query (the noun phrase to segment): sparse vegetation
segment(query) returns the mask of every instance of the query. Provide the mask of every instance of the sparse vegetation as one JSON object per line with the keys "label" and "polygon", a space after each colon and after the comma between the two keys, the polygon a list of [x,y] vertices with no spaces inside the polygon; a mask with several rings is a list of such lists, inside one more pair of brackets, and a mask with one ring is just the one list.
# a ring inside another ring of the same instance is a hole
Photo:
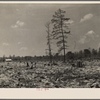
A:
{"label": "sparse vegetation", "polygon": [[[85,66],[79,67],[77,67],[77,65],[74,67],[69,63],[64,63],[59,61],[55,64],[50,65],[46,64],[45,66],[43,65],[47,62],[39,61],[35,66],[35,63],[28,62],[28,67],[26,62],[4,62],[0,63],[0,88],[35,88],[93,88],[100,87],[100,78],[99,80],[100,74],[100,64],[99,60],[94,60],[90,62],[88,61],[84,61]],[[77,63],[77,61],[75,62]],[[34,67],[31,67],[32,66]]]}

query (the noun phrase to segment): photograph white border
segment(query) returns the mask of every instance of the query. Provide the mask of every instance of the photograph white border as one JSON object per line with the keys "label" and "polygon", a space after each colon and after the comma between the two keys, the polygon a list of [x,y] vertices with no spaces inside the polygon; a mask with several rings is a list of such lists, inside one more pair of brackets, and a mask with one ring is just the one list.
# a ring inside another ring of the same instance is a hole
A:
{"label": "photograph white border", "polygon": [[[100,99],[100,89],[98,88],[99,89],[81,88],[57,88],[59,89],[55,88],[50,89],[52,88],[50,88],[46,90],[45,89],[29,88],[1,88],[0,91],[0,99]],[[35,4],[39,3],[37,4],[53,4],[51,3],[56,4],[100,4],[100,1],[0,1],[0,4],[3,3],[1,4],[5,3],[9,4],[18,3],[18,4],[25,3],[25,4],[30,3]]]}

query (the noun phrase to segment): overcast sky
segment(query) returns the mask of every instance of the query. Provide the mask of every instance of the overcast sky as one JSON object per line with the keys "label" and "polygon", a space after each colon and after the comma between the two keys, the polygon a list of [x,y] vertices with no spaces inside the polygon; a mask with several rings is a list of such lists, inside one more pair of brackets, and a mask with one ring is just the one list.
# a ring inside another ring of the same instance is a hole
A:
{"label": "overcast sky", "polygon": [[[45,24],[52,19],[52,14],[53,16],[54,12],[60,8],[66,11],[66,17],[70,17],[71,19],[70,24],[71,30],[71,34],[68,39],[68,44],[69,46],[68,51],[70,50],[74,51],[86,48],[99,48],[100,46],[100,4],[96,5],[90,4],[92,5],[84,4],[86,5],[80,4],[67,4],[63,5],[57,4],[0,4],[0,56],[6,55],[7,56],[11,55],[28,56],[41,55],[45,55],[45,49],[47,49],[46,40],[46,34],[47,36]],[[53,52],[56,52],[54,51],[58,49],[55,47]]]}

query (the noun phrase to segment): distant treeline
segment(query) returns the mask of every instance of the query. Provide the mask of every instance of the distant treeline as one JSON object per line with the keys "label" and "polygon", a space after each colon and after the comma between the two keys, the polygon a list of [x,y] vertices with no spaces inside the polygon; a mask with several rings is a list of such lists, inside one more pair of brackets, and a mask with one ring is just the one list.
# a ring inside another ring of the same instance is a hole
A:
{"label": "distant treeline", "polygon": [[[100,47],[98,50],[94,49],[87,49],[81,50],[77,52],[73,52],[71,51],[67,52],[66,56],[66,60],[70,60],[85,59],[100,59]],[[0,57],[0,61],[2,62],[6,60],[4,59],[12,59],[14,61],[49,61],[49,56],[48,55],[44,56],[33,56],[35,57],[30,56],[26,56],[22,57],[13,55],[14,56],[5,57],[7,56]],[[62,61],[63,59],[63,55],[59,55],[57,52],[56,54],[52,56],[52,61]]]}
{"label": "distant treeline", "polygon": [[66,54],[67,59],[74,59],[72,60],[77,59],[87,59],[85,60],[90,59],[100,59],[100,47],[98,50],[89,48],[90,49],[79,50],[81,51],[75,52],[74,53],[70,51]]}

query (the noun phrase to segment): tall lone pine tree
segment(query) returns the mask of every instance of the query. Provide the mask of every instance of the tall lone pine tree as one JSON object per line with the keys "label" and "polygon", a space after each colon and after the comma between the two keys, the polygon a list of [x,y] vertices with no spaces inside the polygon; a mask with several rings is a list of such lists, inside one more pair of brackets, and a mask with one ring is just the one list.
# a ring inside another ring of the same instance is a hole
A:
{"label": "tall lone pine tree", "polygon": [[53,29],[52,33],[53,39],[56,39],[57,41],[57,47],[59,48],[58,52],[61,52],[63,49],[64,60],[63,58],[64,63],[66,60],[66,56],[65,58],[66,54],[66,50],[68,46],[67,45],[67,40],[68,36],[66,35],[70,34],[69,25],[68,20],[69,22],[70,18],[66,18],[65,15],[66,12],[60,9],[58,10],[57,10],[53,16],[52,20],[51,21],[53,25]]}
{"label": "tall lone pine tree", "polygon": [[47,50],[49,51],[50,63],[52,62],[52,57],[51,46],[51,42],[50,29],[50,22],[49,22],[45,25],[47,29],[46,31],[47,33],[47,41],[48,49]]}

